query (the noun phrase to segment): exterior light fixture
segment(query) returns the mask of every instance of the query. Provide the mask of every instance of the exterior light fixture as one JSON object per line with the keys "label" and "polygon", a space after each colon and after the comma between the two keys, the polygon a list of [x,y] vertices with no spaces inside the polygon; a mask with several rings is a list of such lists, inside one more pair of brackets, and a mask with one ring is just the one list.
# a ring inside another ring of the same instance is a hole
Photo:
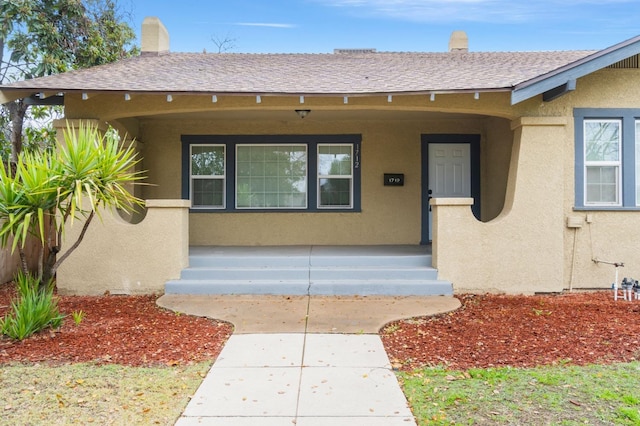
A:
{"label": "exterior light fixture", "polygon": [[474,95],[474,99],[477,100],[478,100],[480,96],[479,92],[475,92]]}
{"label": "exterior light fixture", "polygon": [[172,95],[170,94],[168,94],[166,98],[167,103],[168,102],[172,102],[173,100]]}
{"label": "exterior light fixture", "polygon": [[431,93],[430,97],[430,101],[432,102],[435,101],[435,95],[436,97],[435,93]]}
{"label": "exterior light fixture", "polygon": [[304,96],[300,96],[299,98],[299,102],[300,104],[304,104],[305,100],[305,97]]}
{"label": "exterior light fixture", "polygon": [[256,103],[259,104],[262,102],[261,96],[259,95],[257,96],[256,97]]}
{"label": "exterior light fixture", "polygon": [[387,100],[388,103],[391,103],[392,101],[392,97],[393,99],[392,95],[388,95]]}
{"label": "exterior light fixture", "polygon": [[307,116],[308,116],[311,111],[312,110],[304,109],[296,109],[295,111],[301,119],[303,119]]}
{"label": "exterior light fixture", "polygon": [[212,103],[217,103],[218,101],[217,95],[212,95]]}
{"label": "exterior light fixture", "polygon": [[125,93],[124,96],[124,100],[126,101],[130,101],[131,99],[131,97],[129,93]]}
{"label": "exterior light fixture", "polygon": [[87,93],[85,92],[83,92],[82,95],[82,100],[88,100],[89,97]]}
{"label": "exterior light fixture", "polygon": [[343,101],[344,104],[348,104],[348,97],[346,96],[344,96]]}

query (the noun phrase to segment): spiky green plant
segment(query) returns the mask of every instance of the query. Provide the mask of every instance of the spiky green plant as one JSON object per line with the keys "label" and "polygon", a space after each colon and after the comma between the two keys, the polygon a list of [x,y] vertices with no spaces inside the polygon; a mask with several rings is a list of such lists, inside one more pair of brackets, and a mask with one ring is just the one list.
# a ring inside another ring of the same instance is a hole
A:
{"label": "spiky green plant", "polygon": [[75,324],[76,325],[80,325],[86,315],[87,314],[83,311],[82,310],[78,311],[73,311],[72,313],[72,317]]}
{"label": "spiky green plant", "polygon": [[18,290],[18,297],[12,301],[10,311],[4,318],[0,319],[0,332],[16,340],[22,340],[48,327],[59,328],[62,324],[64,316],[59,312],[57,299],[54,295],[54,287],[51,283],[46,286],[40,286],[37,278],[31,275],[20,272],[16,275],[16,282]]}
{"label": "spiky green plant", "polygon": [[[134,170],[139,161],[132,147],[126,148],[122,147],[115,131],[103,133],[94,126],[81,124],[76,130],[68,126],[64,133],[64,145],[54,152],[41,151],[21,153],[14,171],[8,166],[0,163],[0,244],[4,247],[11,243],[12,250],[19,250],[23,273],[28,271],[28,264],[23,248],[30,235],[36,238],[43,244],[38,261],[39,269],[37,277],[43,287],[53,279],[60,264],[78,247],[94,217],[100,215],[100,208],[116,208],[131,213],[144,202],[127,191],[125,186],[143,179],[142,173]],[[76,219],[84,220],[79,236],[62,255],[58,256],[62,249],[65,226],[73,224]]]}

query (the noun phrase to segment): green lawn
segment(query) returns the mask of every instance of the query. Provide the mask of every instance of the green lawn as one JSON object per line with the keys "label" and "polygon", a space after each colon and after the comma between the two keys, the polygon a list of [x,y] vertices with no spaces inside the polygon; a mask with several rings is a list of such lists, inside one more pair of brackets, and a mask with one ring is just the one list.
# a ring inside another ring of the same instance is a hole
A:
{"label": "green lawn", "polygon": [[640,425],[640,362],[607,365],[596,365],[581,367],[566,365],[528,369],[511,368],[474,369],[464,372],[447,370],[442,368],[428,368],[397,374],[419,425],[500,425],[596,425],[607,424]]}

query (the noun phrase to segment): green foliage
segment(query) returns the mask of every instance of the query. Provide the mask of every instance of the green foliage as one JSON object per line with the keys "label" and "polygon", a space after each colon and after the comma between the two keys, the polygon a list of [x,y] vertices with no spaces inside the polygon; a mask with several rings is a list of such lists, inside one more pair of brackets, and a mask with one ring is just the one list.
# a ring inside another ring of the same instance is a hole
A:
{"label": "green foliage", "polygon": [[81,323],[86,315],[84,311],[80,310],[81,311],[73,311],[72,313],[72,317],[74,322],[76,326],[81,324]]}
{"label": "green foliage", "polygon": [[136,53],[137,49],[132,43],[135,38],[135,33],[129,25],[121,20],[121,16],[115,0],[15,0],[1,2],[0,11],[4,18],[0,37],[4,38],[10,54],[11,74],[18,72],[23,77],[28,79],[111,62]]}
{"label": "green foliage", "polygon": [[16,340],[22,340],[48,327],[59,328],[62,324],[63,317],[58,310],[58,302],[54,295],[54,287],[51,283],[43,287],[39,285],[38,279],[30,275],[20,272],[16,277],[19,297],[11,303],[11,310],[0,322],[0,332],[9,337]]}
{"label": "green foliage", "polygon": [[[144,178],[141,173],[133,170],[138,161],[132,148],[123,149],[115,132],[102,133],[95,127],[81,125],[78,130],[67,128],[64,135],[65,145],[54,151],[25,151],[19,156],[14,173],[10,173],[10,168],[0,162],[0,246],[5,247],[12,241],[12,250],[21,250],[30,236],[35,236],[50,253],[49,259],[42,258],[40,279],[45,283],[52,277],[60,264],[80,243],[94,215],[100,215],[99,207],[116,208],[132,213],[137,206],[143,205],[143,201],[130,194],[124,186]],[[65,254],[55,261],[55,256],[61,249],[65,226],[80,218],[85,219],[83,230],[77,240]]]}
{"label": "green foliage", "polygon": [[[125,15],[114,0],[1,0],[0,5],[0,84],[21,79],[29,79],[112,62],[138,53],[140,49],[135,44],[135,32],[124,19]],[[0,158],[15,161],[24,144],[25,148],[49,147],[54,140],[53,133],[41,126],[42,121],[36,109],[50,112],[50,108],[30,107],[20,100],[0,106]],[[24,119],[14,119],[26,114]]]}
{"label": "green foliage", "polygon": [[640,371],[640,362],[617,364],[580,366],[564,365],[529,368],[505,368],[471,369],[467,371],[454,371],[439,367],[421,369],[406,373],[397,373],[418,425],[483,424],[614,424],[640,425],[640,400],[637,396],[637,376]]}

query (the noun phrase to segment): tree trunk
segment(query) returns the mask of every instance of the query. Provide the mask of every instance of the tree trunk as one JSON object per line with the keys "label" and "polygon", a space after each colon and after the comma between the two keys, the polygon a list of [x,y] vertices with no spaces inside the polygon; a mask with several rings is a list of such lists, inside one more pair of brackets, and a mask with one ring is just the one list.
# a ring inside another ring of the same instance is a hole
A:
{"label": "tree trunk", "polygon": [[42,276],[40,283],[41,288],[48,286],[51,282],[55,276],[55,272],[57,268],[55,268],[56,260],[56,256],[59,251],[59,245],[50,250],[46,257],[43,267]]}
{"label": "tree trunk", "polygon": [[21,99],[5,104],[9,111],[11,124],[11,133],[10,137],[11,147],[11,155],[10,160],[12,164],[17,164],[19,155],[22,150],[22,137],[24,120],[28,107]]}

